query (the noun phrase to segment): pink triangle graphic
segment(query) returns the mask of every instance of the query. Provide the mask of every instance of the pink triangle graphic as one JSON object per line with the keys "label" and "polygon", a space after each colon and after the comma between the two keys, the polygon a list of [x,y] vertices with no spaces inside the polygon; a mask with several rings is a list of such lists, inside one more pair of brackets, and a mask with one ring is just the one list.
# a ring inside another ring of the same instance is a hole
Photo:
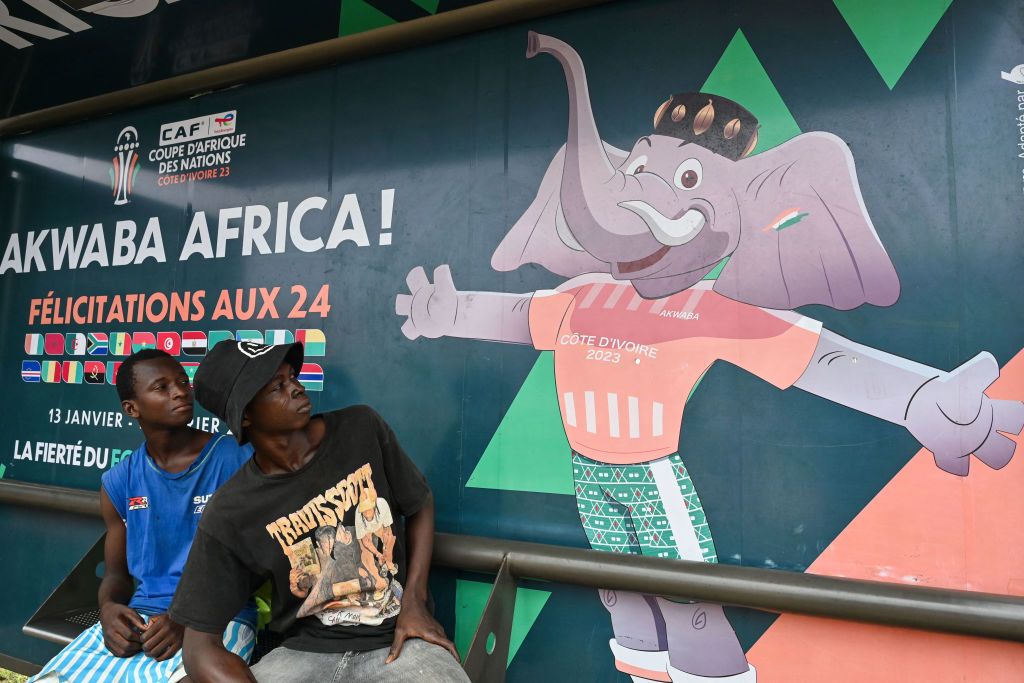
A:
{"label": "pink triangle graphic", "polygon": [[[809,567],[808,573],[862,579],[1024,596],[1024,439],[1018,436],[1014,460],[997,472],[972,459],[970,475],[962,479],[935,468],[931,453],[922,448]],[[852,683],[856,682],[931,683],[982,681],[989,683],[1020,681],[1024,667],[1024,644],[948,635],[786,614],[779,617],[747,654],[762,683]],[[1024,400],[1024,351],[1019,352],[1001,371],[1001,377],[985,392],[992,398]]]}

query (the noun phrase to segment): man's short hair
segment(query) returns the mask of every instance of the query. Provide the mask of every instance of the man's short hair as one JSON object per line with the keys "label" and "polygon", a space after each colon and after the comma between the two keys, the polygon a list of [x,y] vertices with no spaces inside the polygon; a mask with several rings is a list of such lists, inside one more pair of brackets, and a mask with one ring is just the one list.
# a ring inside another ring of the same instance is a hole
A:
{"label": "man's short hair", "polygon": [[177,362],[172,356],[160,349],[149,348],[141,350],[130,355],[119,367],[116,379],[116,389],[121,402],[136,398],[134,369],[137,363],[164,358]]}

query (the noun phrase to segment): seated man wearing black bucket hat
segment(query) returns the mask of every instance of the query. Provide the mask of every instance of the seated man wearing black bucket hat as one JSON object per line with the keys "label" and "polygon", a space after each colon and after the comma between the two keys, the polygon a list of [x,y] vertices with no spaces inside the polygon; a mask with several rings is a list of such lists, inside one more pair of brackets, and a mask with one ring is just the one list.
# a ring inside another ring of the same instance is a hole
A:
{"label": "seated man wearing black bucket hat", "polygon": [[[186,669],[194,681],[387,681],[467,681],[454,647],[426,608],[427,579],[434,533],[433,501],[429,486],[380,415],[363,405],[312,416],[311,403],[297,377],[303,358],[302,344],[274,346],[226,340],[214,346],[195,375],[196,400],[227,423],[240,442],[252,442],[255,456],[208,502],[169,614],[186,627],[184,653]],[[285,641],[251,669],[224,648],[219,635],[256,587],[269,579],[273,586],[271,629],[283,635]],[[404,516],[409,547],[391,527]]]}

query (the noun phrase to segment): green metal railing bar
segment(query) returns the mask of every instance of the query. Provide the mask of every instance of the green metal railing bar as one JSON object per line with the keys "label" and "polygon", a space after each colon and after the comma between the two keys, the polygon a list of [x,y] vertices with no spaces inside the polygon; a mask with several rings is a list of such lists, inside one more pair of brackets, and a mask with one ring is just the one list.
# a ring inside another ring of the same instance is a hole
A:
{"label": "green metal railing bar", "polygon": [[[509,573],[518,580],[531,579],[608,589],[634,591],[752,608],[774,612],[787,612],[1024,642],[1024,599],[1003,595],[847,579],[785,571],[607,553],[590,550],[490,538],[437,533],[433,564],[456,569],[496,574],[507,559]],[[98,493],[16,482],[0,482],[0,503],[35,506],[79,514],[99,515]]]}

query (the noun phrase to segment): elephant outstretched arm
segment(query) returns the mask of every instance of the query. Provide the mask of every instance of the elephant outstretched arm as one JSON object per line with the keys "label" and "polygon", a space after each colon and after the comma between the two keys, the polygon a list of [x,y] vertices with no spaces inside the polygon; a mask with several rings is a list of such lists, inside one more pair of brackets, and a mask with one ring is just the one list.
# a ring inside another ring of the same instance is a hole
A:
{"label": "elephant outstretched arm", "polygon": [[922,445],[933,453],[937,467],[962,477],[968,473],[971,453],[988,466],[997,469],[1006,465],[1014,455],[1015,444],[1005,433],[1019,434],[1024,426],[1024,402],[990,399],[984,390],[999,377],[998,363],[990,353],[982,352],[956,369],[946,372],[860,344],[824,329],[810,363],[794,386],[843,405],[905,427]]}
{"label": "elephant outstretched arm", "polygon": [[532,341],[529,324],[529,305],[533,293],[517,294],[486,292],[459,292],[455,288],[449,266],[441,265],[434,270],[434,283],[430,282],[422,266],[412,269],[406,279],[410,294],[399,293],[396,297],[395,306],[396,314],[408,317],[401,329],[404,335],[411,340],[420,337],[434,338],[445,336],[531,345]]}

